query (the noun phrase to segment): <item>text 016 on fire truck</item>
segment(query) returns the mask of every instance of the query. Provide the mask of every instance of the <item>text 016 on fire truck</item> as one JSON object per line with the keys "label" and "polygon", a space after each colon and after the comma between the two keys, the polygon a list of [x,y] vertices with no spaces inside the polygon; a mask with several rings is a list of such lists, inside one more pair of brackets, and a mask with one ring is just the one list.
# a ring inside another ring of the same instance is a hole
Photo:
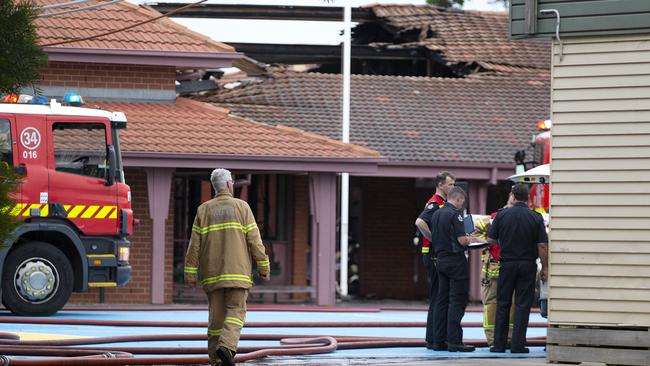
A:
{"label": "text 016 on fire truck", "polygon": [[13,168],[20,177],[20,183],[11,196],[13,203],[3,209],[20,222],[12,237],[0,243],[0,288],[3,304],[14,313],[24,315],[50,315],[62,308],[68,300],[72,292],[85,292],[91,287],[113,287],[127,285],[131,275],[129,260],[129,242],[126,238],[133,230],[133,217],[130,187],[125,184],[119,144],[119,130],[127,127],[124,113],[78,107],[84,103],[78,94],[65,94],[62,104],[42,97],[7,95],[0,104],[0,162]]}

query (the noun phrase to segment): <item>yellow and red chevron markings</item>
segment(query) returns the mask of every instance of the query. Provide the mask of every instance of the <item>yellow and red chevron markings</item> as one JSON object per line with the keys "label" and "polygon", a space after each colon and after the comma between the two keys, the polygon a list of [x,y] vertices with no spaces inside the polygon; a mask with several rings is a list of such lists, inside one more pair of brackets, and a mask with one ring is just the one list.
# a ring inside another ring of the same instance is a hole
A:
{"label": "yellow and red chevron markings", "polygon": [[[86,219],[117,219],[117,206],[87,205],[64,205],[64,208],[67,213],[67,218],[73,219],[77,218]],[[19,216],[30,217],[32,209],[40,209],[40,217],[47,217],[49,212],[49,208],[48,204],[32,204],[18,203],[10,210],[10,215],[15,216]]]}

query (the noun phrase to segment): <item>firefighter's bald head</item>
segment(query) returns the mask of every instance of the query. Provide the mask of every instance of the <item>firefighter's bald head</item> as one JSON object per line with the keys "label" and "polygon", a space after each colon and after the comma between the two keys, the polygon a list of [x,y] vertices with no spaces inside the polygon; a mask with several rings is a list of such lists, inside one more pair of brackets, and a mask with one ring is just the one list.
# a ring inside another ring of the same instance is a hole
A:
{"label": "firefighter's bald head", "polygon": [[227,189],[232,186],[227,183],[232,182],[232,178],[231,173],[229,170],[219,168],[212,171],[210,179],[212,184],[216,192]]}

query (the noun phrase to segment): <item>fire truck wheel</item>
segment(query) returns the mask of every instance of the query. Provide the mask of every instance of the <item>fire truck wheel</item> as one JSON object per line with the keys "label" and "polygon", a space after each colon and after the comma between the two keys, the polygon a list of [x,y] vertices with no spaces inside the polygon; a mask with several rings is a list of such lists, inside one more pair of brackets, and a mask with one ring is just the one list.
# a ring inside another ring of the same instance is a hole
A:
{"label": "fire truck wheel", "polygon": [[70,263],[62,251],[48,243],[35,241],[31,241],[19,246],[8,255],[3,267],[2,286],[2,300],[6,307],[16,314],[28,316],[47,316],[55,313],[63,307],[70,297],[73,286],[73,274]]}

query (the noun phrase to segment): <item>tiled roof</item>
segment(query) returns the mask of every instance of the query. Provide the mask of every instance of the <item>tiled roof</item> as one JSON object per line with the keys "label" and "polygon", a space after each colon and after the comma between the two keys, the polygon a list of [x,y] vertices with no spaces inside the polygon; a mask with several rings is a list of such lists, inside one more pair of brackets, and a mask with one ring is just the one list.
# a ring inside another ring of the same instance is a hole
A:
{"label": "tiled roof", "polygon": [[[210,39],[166,18],[161,19],[121,32],[86,41],[65,44],[61,47],[137,50],[160,51],[200,52],[234,52],[231,46]],[[146,7],[142,7],[132,4],[127,1],[117,3],[87,10],[37,19],[36,24],[40,44],[47,45],[52,43],[91,36],[123,28],[160,16],[158,12]],[[91,3],[86,3],[47,10],[43,14],[51,13],[100,4],[99,0]],[[70,0],[35,0],[38,6],[67,2]]]}
{"label": "tiled roof", "polygon": [[89,102],[88,107],[99,107],[106,110],[125,112],[129,126],[121,134],[122,150],[126,152],[148,152],[188,154],[203,154],[248,156],[335,158],[377,157],[379,153],[368,149],[340,142],[285,126],[270,126],[230,115],[227,110],[204,103],[180,98],[173,104],[104,102]]}
{"label": "tiled roof", "polygon": [[[418,41],[401,46],[421,46],[440,53],[448,63],[468,63],[480,61],[489,63],[542,68],[550,68],[550,42],[545,40],[508,40],[508,18],[506,13],[463,11],[455,9],[445,9],[429,5],[374,5],[369,7],[379,21],[386,25],[382,28],[387,29],[397,37],[402,33],[409,31],[419,31]],[[355,32],[359,33],[367,26],[362,23]]]}
{"label": "tiled roof", "polygon": [[[520,70],[515,73],[506,73],[463,78],[440,78],[352,75],[351,131],[351,143],[375,149],[392,161],[425,161],[479,163],[512,163],[515,150],[526,149],[535,130],[537,120],[549,117],[550,74],[548,70]],[[280,73],[262,82],[199,98],[230,108],[231,113],[269,124],[283,124],[340,139],[341,119],[341,76],[334,74],[300,73]]]}

